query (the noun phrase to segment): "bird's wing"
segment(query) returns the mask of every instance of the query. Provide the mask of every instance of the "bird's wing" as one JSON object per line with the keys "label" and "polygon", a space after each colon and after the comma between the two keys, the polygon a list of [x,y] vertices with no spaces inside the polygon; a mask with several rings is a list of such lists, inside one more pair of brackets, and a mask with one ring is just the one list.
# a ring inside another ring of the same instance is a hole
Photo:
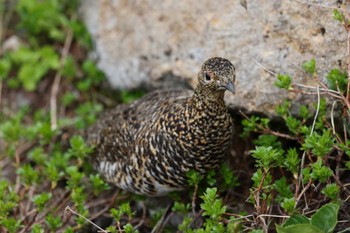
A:
{"label": "bird's wing", "polygon": [[[188,90],[171,90],[169,91],[155,91],[128,105],[119,105],[115,108],[104,113],[94,125],[87,130],[87,140],[89,144],[98,147],[99,149],[98,153],[102,153],[109,159],[115,160],[117,155],[119,157],[127,156],[135,147],[134,143],[135,135],[140,131],[148,130],[147,129],[157,117],[157,114],[164,111],[165,106],[169,109],[174,103],[178,103],[190,97],[193,93],[193,91]],[[113,153],[115,156],[107,156],[107,153]]]}

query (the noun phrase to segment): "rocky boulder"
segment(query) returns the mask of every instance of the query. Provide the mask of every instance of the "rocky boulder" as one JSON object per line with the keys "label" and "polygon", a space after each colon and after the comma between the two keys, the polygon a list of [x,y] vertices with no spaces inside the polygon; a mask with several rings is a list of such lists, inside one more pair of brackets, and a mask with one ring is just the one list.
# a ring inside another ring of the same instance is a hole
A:
{"label": "rocky boulder", "polygon": [[275,106],[288,97],[295,101],[310,102],[310,98],[288,93],[274,86],[276,77],[265,69],[277,73],[290,74],[296,82],[313,85],[313,80],[302,71],[301,63],[315,57],[320,78],[324,78],[327,71],[332,68],[345,67],[347,54],[346,43],[347,36],[345,31],[333,17],[333,7],[337,7],[338,1],[327,1],[324,6],[314,4],[310,5],[298,0],[286,1],[275,0],[247,1],[247,10],[237,1],[186,1],[156,0],[150,1],[106,0],[83,0],[81,8],[83,17],[95,41],[99,67],[106,73],[111,84],[114,88],[127,89],[136,88],[142,85],[157,86],[161,81],[163,86],[174,86],[179,82],[195,87],[197,80],[197,74],[203,61],[212,56],[222,56],[232,61],[237,71],[236,96],[227,95],[227,102],[231,107],[243,109],[249,112],[261,112],[273,116]]}

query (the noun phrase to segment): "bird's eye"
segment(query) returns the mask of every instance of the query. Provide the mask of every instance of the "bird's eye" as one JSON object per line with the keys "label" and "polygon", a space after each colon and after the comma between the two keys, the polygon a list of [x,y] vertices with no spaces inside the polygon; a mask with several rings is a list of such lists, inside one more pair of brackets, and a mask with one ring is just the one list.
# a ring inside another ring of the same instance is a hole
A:
{"label": "bird's eye", "polygon": [[205,79],[206,81],[210,81],[211,79],[211,75],[207,72],[205,72]]}

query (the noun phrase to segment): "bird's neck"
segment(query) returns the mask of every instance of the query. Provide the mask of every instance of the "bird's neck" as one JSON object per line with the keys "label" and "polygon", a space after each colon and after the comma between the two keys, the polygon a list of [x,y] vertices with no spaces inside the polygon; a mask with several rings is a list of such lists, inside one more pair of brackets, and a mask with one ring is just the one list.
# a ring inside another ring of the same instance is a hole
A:
{"label": "bird's neck", "polygon": [[215,91],[198,88],[194,91],[194,93],[191,99],[191,105],[197,109],[200,110],[219,113],[219,112],[223,110],[226,111],[226,106],[224,100],[224,91]]}

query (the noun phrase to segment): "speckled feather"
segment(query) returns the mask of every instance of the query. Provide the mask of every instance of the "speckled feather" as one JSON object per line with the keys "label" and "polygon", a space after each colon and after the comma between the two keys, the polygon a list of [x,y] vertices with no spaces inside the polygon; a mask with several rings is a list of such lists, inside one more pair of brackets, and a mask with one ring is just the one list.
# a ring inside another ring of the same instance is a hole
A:
{"label": "speckled feather", "polygon": [[234,92],[235,71],[234,66],[226,59],[216,57],[208,60],[204,63],[198,77],[199,82],[194,92],[187,90],[178,90],[156,91],[145,96],[129,105],[121,105],[112,110],[105,112],[93,127],[88,130],[87,135],[88,143],[95,146],[95,150],[90,159],[95,169],[108,181],[123,189],[135,193],[153,196],[163,195],[171,191],[184,189],[187,185],[186,173],[193,168],[203,174],[209,170],[218,166],[230,147],[233,133],[233,124],[224,102],[224,93],[226,89]]}

